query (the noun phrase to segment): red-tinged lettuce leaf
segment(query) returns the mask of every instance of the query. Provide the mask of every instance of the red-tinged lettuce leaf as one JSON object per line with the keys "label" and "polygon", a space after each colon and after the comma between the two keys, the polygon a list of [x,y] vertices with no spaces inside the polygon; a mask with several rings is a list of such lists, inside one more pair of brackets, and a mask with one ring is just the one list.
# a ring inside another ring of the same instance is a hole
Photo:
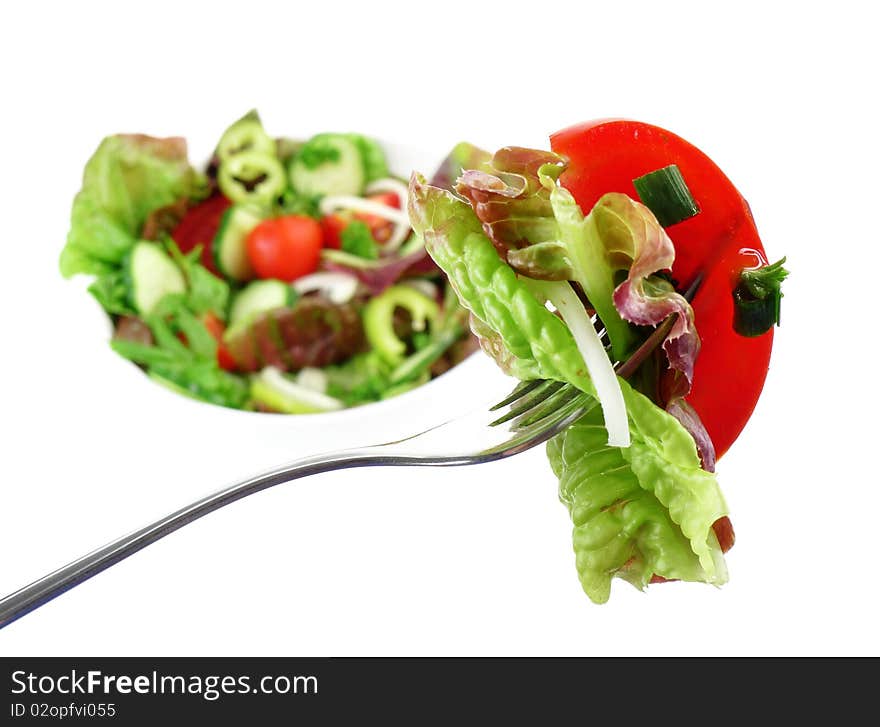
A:
{"label": "red-tinged lettuce leaf", "polygon": [[695,328],[693,311],[688,301],[666,280],[655,273],[671,268],[675,255],[674,245],[665,231],[648,208],[623,194],[609,193],[602,197],[590,213],[600,237],[611,252],[616,269],[628,269],[627,278],[615,288],[613,295],[614,306],[623,319],[637,325],[655,326],[673,314],[677,316],[673,326],[663,344],[670,366],[683,377],[681,388],[676,393],[682,397],[689,390],[693,375],[693,367],[700,348],[700,340]]}
{"label": "red-tinged lettuce leaf", "polygon": [[434,265],[423,245],[407,254],[371,260],[336,250],[325,250],[322,254],[322,266],[324,270],[347,273],[356,277],[369,291],[373,295],[377,295],[395,283],[405,274],[416,274],[434,269]]}
{"label": "red-tinged lettuce leaf", "polygon": [[452,191],[455,183],[464,170],[470,170],[482,168],[491,158],[490,153],[467,142],[460,142],[452,150],[435,172],[430,181],[431,185],[448,191]]}
{"label": "red-tinged lettuce leaf", "polygon": [[670,400],[666,407],[666,411],[674,417],[694,439],[703,469],[709,472],[715,472],[716,456],[714,445],[709,434],[697,413],[684,398],[678,397]]}
{"label": "red-tinged lettuce leaf", "polygon": [[542,182],[542,176],[555,180],[564,168],[564,160],[553,152],[515,147],[505,147],[498,151],[484,170],[470,169],[462,174],[455,186],[455,191],[469,201],[487,236],[492,241],[502,258],[518,272],[537,279],[562,280],[571,278],[571,269],[563,247],[558,244],[559,230],[550,199],[551,190]]}
{"label": "red-tinged lettuce leaf", "polygon": [[224,341],[239,370],[244,371],[255,371],[265,366],[273,366],[284,371],[297,371],[306,367],[322,367],[345,360],[361,350],[364,344],[363,325],[357,308],[352,304],[336,304],[320,296],[304,296],[292,307],[284,307],[270,310],[243,324],[232,327],[225,334]]}

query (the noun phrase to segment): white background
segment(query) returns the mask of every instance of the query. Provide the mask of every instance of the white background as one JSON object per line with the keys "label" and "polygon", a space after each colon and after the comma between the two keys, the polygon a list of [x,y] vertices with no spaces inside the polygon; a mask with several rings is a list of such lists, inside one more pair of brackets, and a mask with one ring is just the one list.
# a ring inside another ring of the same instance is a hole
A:
{"label": "white background", "polygon": [[[371,421],[270,432],[243,415],[190,405],[160,392],[105,347],[101,318],[79,284],[62,281],[56,268],[82,166],[103,135],[120,131],[187,136],[195,159],[206,154],[226,124],[256,105],[271,131],[295,136],[326,129],[359,130],[416,145],[432,159],[463,138],[487,145],[545,145],[549,132],[596,116],[626,116],[668,127],[707,151],[749,198],[771,259],[787,254],[791,271],[766,390],[749,427],[718,468],[739,538],[728,559],[732,581],[723,588],[677,584],[652,587],[644,594],[617,582],[608,605],[596,607],[581,592],[574,568],[567,511],[556,501],[556,483],[541,451],[473,470],[366,470],[327,475],[258,495],[191,525],[0,631],[0,654],[450,655],[455,654],[876,654],[878,650],[876,563],[878,525],[876,313],[878,175],[877,44],[865,3],[513,3],[247,3],[23,3],[0,20],[2,252],[0,389],[3,435],[0,441],[0,593],[7,593],[111,538],[237,477],[346,438],[373,439],[389,422]],[[456,385],[467,396],[480,394],[477,375]],[[394,426],[407,428],[409,413],[395,409]]]}

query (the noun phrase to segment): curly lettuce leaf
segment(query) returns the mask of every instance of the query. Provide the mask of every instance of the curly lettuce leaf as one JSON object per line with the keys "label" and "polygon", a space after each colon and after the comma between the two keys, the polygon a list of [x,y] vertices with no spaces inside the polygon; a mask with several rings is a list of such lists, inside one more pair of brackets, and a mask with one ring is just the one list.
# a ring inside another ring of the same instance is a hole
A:
{"label": "curly lettuce leaf", "polygon": [[700,347],[700,340],[695,328],[693,311],[688,301],[676,291],[668,281],[655,275],[660,270],[671,269],[675,256],[674,245],[662,227],[647,207],[623,194],[609,193],[600,198],[590,214],[599,235],[609,252],[613,269],[628,270],[626,279],[615,288],[613,295],[614,305],[625,320],[638,325],[656,325],[671,315],[677,315],[674,324],[663,344],[670,366],[685,376],[689,386],[693,376],[693,366]]}
{"label": "curly lettuce leaf", "polygon": [[188,163],[185,140],[178,138],[159,139],[142,135],[115,135],[104,139],[85,167],[82,186],[73,203],[69,234],[60,259],[60,270],[66,278],[78,273],[101,275],[114,271],[139,237],[143,225],[151,211],[171,204],[182,197],[199,196],[205,181]]}
{"label": "curly lettuce leaf", "polygon": [[[628,324],[655,325],[676,312],[679,317],[664,344],[671,366],[683,374],[689,385],[699,344],[689,303],[666,281],[653,274],[671,267],[674,257],[673,244],[648,208],[622,194],[605,194],[585,218],[571,194],[556,182],[566,166],[564,158],[552,152],[509,146],[498,151],[483,169],[464,171],[454,189],[469,201],[484,230],[509,265],[522,274],[541,280],[571,280],[579,283],[607,329],[616,359],[623,358],[636,339]],[[627,280],[615,287],[618,272],[627,271]]]}
{"label": "curly lettuce leaf", "polygon": [[456,181],[465,170],[479,169],[491,159],[490,153],[467,142],[461,142],[456,145],[445,159],[441,162],[430,181],[431,185],[445,190],[452,191]]}
{"label": "curly lettuce leaf", "polygon": [[[626,405],[631,443],[628,448],[609,447],[604,440],[605,427],[598,407],[585,422],[559,435],[550,446],[551,463],[562,482],[563,500],[570,504],[575,522],[575,545],[582,584],[592,599],[600,603],[607,599],[612,576],[618,575],[642,587],[654,576],[721,584],[727,579],[724,561],[711,525],[728,512],[714,476],[702,469],[694,441],[677,420],[620,379],[620,386]],[[518,275],[502,258],[469,204],[447,191],[428,185],[422,176],[414,175],[410,184],[410,214],[415,230],[423,235],[428,252],[446,274],[464,306],[471,311],[472,327],[483,347],[506,370],[523,378],[550,378],[569,382],[596,397],[572,334],[565,324],[545,307],[540,292],[548,283]],[[592,498],[598,503],[592,511],[585,504]]]}
{"label": "curly lettuce leaf", "polygon": [[714,476],[701,469],[692,440],[669,415],[626,385],[624,391],[631,416],[632,444],[628,449],[609,447],[604,443],[604,428],[597,409],[547,443],[549,462],[560,481],[559,498],[569,509],[574,526],[573,542],[579,579],[586,594],[597,604],[608,601],[612,578],[619,577],[642,589],[655,577],[723,585],[727,577],[723,556],[712,525],[728,512]]}
{"label": "curly lettuce leaf", "polygon": [[594,397],[595,392],[572,334],[562,320],[549,311],[525,278],[519,276],[499,255],[494,245],[483,232],[481,224],[468,204],[448,191],[429,185],[423,177],[414,173],[410,183],[410,217],[416,232],[423,236],[428,253],[444,271],[463,305],[479,323],[471,329],[480,338],[485,350],[510,371],[512,361],[515,370],[531,372],[536,377],[567,381]]}

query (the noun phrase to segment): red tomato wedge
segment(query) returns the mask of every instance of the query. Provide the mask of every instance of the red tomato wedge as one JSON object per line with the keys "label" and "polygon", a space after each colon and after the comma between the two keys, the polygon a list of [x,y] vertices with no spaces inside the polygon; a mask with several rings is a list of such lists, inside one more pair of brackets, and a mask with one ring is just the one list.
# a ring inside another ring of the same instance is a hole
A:
{"label": "red tomato wedge", "polygon": [[202,264],[215,275],[219,275],[213,259],[212,244],[224,212],[230,205],[230,201],[221,195],[215,195],[189,209],[171,234],[182,253],[188,253],[197,246],[202,245],[201,260]]}
{"label": "red tomato wedge", "polygon": [[772,330],[755,338],[742,337],[733,330],[734,307],[732,294],[742,268],[766,263],[766,256],[747,203],[727,177],[705,154],[683,139],[659,127],[628,120],[610,119],[589,122],[560,131],[550,136],[551,148],[571,161],[560,181],[573,195],[585,214],[606,192],[620,192],[639,199],[631,180],[667,165],[677,164],[701,211],[697,216],[666,228],[677,252],[672,273],[683,290],[702,272],[704,279],[692,303],[702,347],[696,362],[692,389],[687,399],[700,416],[713,441],[718,458],[726,452],[745,426],[760,396],[769,365],[773,336]]}

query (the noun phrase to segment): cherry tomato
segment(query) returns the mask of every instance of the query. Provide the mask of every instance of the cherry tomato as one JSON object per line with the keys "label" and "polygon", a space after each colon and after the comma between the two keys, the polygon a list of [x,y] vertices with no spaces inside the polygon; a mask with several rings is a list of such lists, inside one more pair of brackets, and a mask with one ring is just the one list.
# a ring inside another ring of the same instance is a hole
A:
{"label": "cherry tomato", "polygon": [[[324,237],[324,246],[334,249],[341,249],[341,233],[351,221],[358,220],[367,224],[374,239],[379,243],[387,242],[393,231],[393,223],[382,216],[361,212],[353,214],[345,211],[341,211],[322,217],[321,224]],[[391,192],[371,195],[365,199],[400,210],[400,202],[397,194]]]}
{"label": "cherry tomato", "polygon": [[723,172],[702,152],[678,136],[655,126],[628,120],[598,120],[565,129],[550,136],[552,149],[570,159],[570,165],[559,181],[570,190],[585,214],[605,192],[623,192],[638,200],[632,179],[670,164],[677,164],[701,211],[696,216],[666,229],[676,248],[676,257],[672,273],[683,290],[701,273],[705,276],[692,304],[702,347],[695,365],[693,387],[686,400],[695,408],[712,438],[718,458],[726,452],[746,424],[761,393],[769,364],[773,335],[771,331],[754,338],[741,337],[733,330],[733,290],[742,269],[767,260],[748,204]]}
{"label": "cherry tomato", "polygon": [[223,214],[230,204],[229,200],[221,195],[215,195],[189,209],[174,230],[171,235],[181,252],[188,253],[198,245],[202,245],[201,262],[206,268],[219,277],[213,258],[212,245]]}
{"label": "cherry tomato", "polygon": [[350,221],[344,216],[337,213],[324,216],[320,221],[323,237],[323,241],[324,247],[335,249],[341,249],[341,234]]}
{"label": "cherry tomato", "polygon": [[[369,213],[356,213],[355,218],[367,224],[375,240],[380,244],[386,242],[390,237],[392,233],[394,225],[387,218]],[[366,199],[379,204],[397,209],[400,209],[400,202],[397,194],[391,192],[386,193],[380,193],[367,196]]]}
{"label": "cherry tomato", "polygon": [[289,282],[315,271],[318,266],[323,237],[321,226],[317,221],[307,216],[293,215],[265,220],[257,225],[247,237],[246,244],[248,256],[259,278],[273,278]]}
{"label": "cherry tomato", "polygon": [[202,317],[202,321],[209,333],[214,337],[218,344],[217,351],[217,361],[220,368],[229,371],[233,371],[237,368],[236,363],[223,340],[223,335],[225,331],[225,325],[216,315],[210,312],[205,312]]}

